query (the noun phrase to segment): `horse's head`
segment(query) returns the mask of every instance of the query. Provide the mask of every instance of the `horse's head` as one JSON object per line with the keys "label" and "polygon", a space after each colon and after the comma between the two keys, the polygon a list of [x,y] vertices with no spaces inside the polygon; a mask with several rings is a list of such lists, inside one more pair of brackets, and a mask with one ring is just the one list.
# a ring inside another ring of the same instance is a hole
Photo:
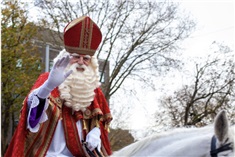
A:
{"label": "horse's head", "polygon": [[229,127],[229,122],[227,118],[226,113],[225,111],[222,111],[216,116],[214,124],[214,129],[215,135],[212,139],[211,144],[211,157],[220,157],[229,156],[234,157],[234,151],[235,147],[234,145],[235,127]]}

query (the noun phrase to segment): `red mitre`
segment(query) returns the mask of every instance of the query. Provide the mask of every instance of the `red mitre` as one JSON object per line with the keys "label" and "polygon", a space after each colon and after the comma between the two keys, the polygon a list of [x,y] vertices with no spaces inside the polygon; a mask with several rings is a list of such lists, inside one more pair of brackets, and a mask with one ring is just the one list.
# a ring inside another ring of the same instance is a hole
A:
{"label": "red mitre", "polygon": [[64,32],[64,43],[66,51],[70,53],[74,53],[85,54],[93,56],[99,45],[102,39],[102,35],[100,30],[98,26],[87,16],[83,16],[81,17],[76,19],[71,22],[65,27]]}

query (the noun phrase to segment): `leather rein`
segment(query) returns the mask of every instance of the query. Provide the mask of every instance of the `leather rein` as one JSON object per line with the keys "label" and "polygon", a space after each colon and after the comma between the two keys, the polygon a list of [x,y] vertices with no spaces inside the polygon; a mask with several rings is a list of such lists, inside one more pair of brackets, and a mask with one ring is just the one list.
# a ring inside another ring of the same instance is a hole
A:
{"label": "leather rein", "polygon": [[217,157],[217,154],[221,152],[229,150],[233,150],[232,145],[232,143],[225,144],[218,148],[216,148],[216,139],[215,135],[214,135],[211,140],[211,149],[210,153],[211,157]]}
{"label": "leather rein", "polygon": [[[82,144],[85,148],[87,153],[88,153],[90,157],[97,157],[98,156],[98,157],[102,157],[101,153],[98,150],[97,148],[95,148],[94,152],[92,151],[87,147],[87,143],[85,141],[82,140]],[[95,152],[95,153],[94,153]]]}

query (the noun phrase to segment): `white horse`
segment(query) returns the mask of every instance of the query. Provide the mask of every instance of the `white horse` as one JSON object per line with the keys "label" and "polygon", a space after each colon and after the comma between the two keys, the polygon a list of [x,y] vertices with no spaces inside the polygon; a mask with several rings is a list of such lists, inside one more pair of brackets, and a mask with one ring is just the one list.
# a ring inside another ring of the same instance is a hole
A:
{"label": "white horse", "polygon": [[234,151],[235,147],[234,143],[235,133],[235,126],[229,127],[229,123],[225,111],[221,111],[215,118],[214,127],[212,125],[200,128],[194,128],[176,129],[169,132],[166,132],[162,134],[158,134],[145,138],[126,147],[116,152],[111,156],[116,157],[161,157],[234,157]]}

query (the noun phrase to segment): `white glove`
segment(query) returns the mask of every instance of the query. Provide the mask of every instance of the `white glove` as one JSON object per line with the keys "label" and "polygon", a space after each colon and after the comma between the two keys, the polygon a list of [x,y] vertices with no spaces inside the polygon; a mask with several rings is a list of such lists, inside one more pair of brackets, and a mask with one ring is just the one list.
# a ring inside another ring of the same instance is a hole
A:
{"label": "white glove", "polygon": [[88,133],[86,138],[87,146],[92,152],[96,147],[97,147],[100,152],[101,145],[101,141],[100,137],[101,133],[99,128],[96,127],[94,128]]}
{"label": "white glove", "polygon": [[52,68],[51,72],[50,73],[48,78],[40,88],[39,87],[38,97],[43,98],[47,98],[50,92],[55,88],[65,81],[65,80],[72,72],[72,70],[69,71],[65,73],[65,69],[69,63],[70,59],[68,54],[67,56],[66,56],[62,58],[57,60],[57,61]]}

